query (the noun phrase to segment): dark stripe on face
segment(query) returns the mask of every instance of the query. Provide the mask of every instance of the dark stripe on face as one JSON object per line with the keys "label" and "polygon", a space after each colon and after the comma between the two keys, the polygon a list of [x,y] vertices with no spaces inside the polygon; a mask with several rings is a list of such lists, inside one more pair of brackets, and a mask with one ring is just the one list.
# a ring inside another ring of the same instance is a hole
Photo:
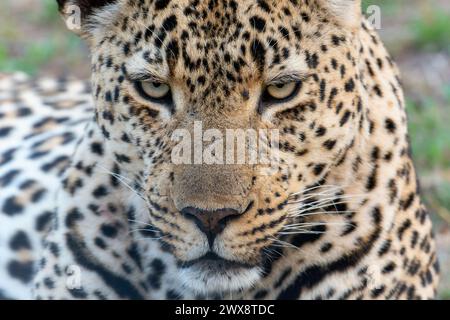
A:
{"label": "dark stripe on face", "polygon": [[375,242],[379,238],[381,231],[381,218],[380,209],[377,207],[373,209],[372,216],[372,222],[376,225],[368,240],[362,244],[359,248],[324,266],[311,266],[299,274],[293,283],[284,290],[278,295],[277,299],[282,300],[298,299],[303,289],[311,289],[328,276],[334,274],[332,273],[344,272],[350,268],[358,264],[359,261],[370,252]]}
{"label": "dark stripe on face", "polygon": [[96,273],[121,299],[143,300],[144,298],[138,290],[127,280],[111,272],[93,258],[93,253],[88,251],[86,244],[81,240],[69,232],[66,236],[66,241],[69,249],[70,249],[74,256],[76,263],[85,268]]}
{"label": "dark stripe on face", "polygon": [[258,69],[261,73],[264,69],[265,65],[266,54],[266,51],[262,43],[257,39],[256,39],[249,45],[251,46],[250,50],[253,58],[258,66]]}

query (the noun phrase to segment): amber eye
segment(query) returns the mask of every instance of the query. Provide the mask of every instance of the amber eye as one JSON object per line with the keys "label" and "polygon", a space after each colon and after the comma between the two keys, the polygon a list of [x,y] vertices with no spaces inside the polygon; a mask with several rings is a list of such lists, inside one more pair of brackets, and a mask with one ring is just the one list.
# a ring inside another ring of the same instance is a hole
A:
{"label": "amber eye", "polygon": [[266,89],[266,91],[270,98],[278,100],[282,100],[286,99],[290,97],[294,94],[298,87],[298,83],[296,82],[288,82],[290,83],[270,85]]}
{"label": "amber eye", "polygon": [[138,92],[142,97],[147,99],[158,102],[163,102],[171,99],[171,90],[169,85],[163,83],[146,81],[135,81],[135,87]]}

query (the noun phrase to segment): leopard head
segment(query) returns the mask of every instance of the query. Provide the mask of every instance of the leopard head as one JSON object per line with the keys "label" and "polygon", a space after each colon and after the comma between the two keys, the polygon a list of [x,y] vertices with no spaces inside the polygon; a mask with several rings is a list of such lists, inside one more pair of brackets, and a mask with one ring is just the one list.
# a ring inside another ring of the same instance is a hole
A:
{"label": "leopard head", "polygon": [[179,263],[180,273],[186,285],[200,292],[240,290],[252,286],[264,273],[264,265],[270,258],[270,248],[280,243],[293,243],[285,228],[296,223],[292,208],[299,195],[320,185],[332,174],[361,131],[363,116],[358,67],[358,31],[361,25],[360,1],[344,0],[221,0],[217,1],[179,0],[102,0],[96,1],[58,0],[65,19],[72,22],[78,12],[81,23],[76,30],[89,44],[92,56],[92,79],[96,110],[96,120],[105,140],[105,144],[125,172],[140,186],[147,205],[142,216],[158,233],[161,241]]}

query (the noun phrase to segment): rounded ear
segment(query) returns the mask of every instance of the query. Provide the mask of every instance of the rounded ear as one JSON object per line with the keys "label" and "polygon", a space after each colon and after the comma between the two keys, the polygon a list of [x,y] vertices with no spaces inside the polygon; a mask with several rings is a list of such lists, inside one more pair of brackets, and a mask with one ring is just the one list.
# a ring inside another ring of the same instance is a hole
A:
{"label": "rounded ear", "polygon": [[78,34],[84,36],[89,36],[97,28],[111,22],[112,15],[118,13],[118,10],[116,4],[119,0],[57,0],[60,12],[63,17],[68,28]]}
{"label": "rounded ear", "polygon": [[358,28],[361,24],[362,16],[361,0],[320,0],[321,6],[326,9],[343,25],[354,29]]}

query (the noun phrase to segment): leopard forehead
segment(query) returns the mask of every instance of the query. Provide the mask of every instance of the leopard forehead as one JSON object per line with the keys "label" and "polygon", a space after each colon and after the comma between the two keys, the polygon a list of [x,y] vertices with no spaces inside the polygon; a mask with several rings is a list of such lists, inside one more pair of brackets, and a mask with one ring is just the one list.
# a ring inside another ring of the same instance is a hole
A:
{"label": "leopard forehead", "polygon": [[90,20],[90,24],[97,26],[94,35],[94,60],[111,64],[118,63],[113,67],[135,74],[151,73],[155,78],[185,81],[189,91],[208,86],[208,84],[221,85],[222,92],[228,94],[232,85],[248,85],[257,82],[267,82],[286,73],[306,73],[317,66],[318,57],[314,52],[320,50],[320,44],[333,37],[333,41],[338,44],[344,37],[345,31],[328,11],[321,8],[317,1],[256,1],[250,0],[238,1],[121,1],[100,10]]}

